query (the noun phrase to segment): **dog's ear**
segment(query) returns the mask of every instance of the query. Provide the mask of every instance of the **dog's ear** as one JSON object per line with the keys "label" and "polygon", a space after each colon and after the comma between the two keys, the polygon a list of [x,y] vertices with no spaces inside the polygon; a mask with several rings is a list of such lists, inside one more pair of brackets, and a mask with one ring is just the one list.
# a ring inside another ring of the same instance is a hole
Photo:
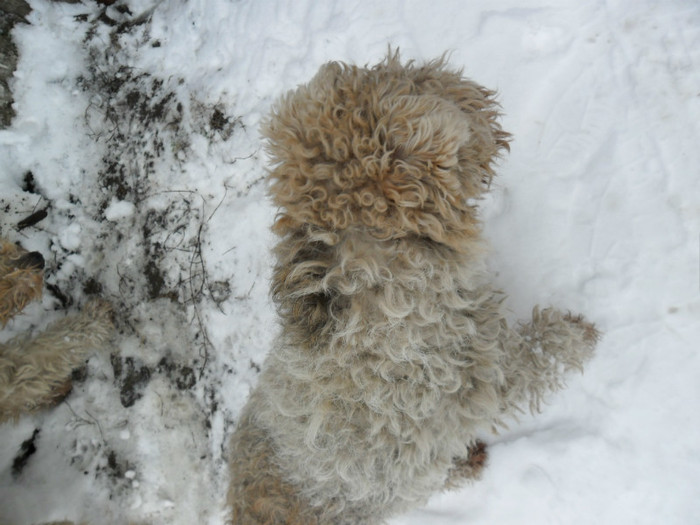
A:
{"label": "dog's ear", "polygon": [[323,286],[323,279],[327,272],[333,256],[331,245],[323,240],[324,235],[316,236],[307,228],[284,238],[275,248],[277,263],[273,271],[271,287],[272,296],[278,308],[278,312],[284,323],[287,335],[294,338],[294,344],[300,347],[309,348],[316,347],[318,340],[326,334],[332,321],[332,314],[342,307],[342,299],[337,292]]}
{"label": "dog's ear", "polygon": [[510,134],[502,130],[499,120],[500,116],[500,107],[496,99],[496,93],[464,77],[462,70],[449,70],[444,56],[419,67],[412,68],[409,73],[416,91],[424,95],[436,96],[455,105],[467,119],[469,132],[458,153],[458,163],[463,176],[463,182],[471,187],[472,197],[478,197],[488,186],[494,174],[493,165],[503,152],[509,150]]}
{"label": "dog's ear", "polygon": [[444,81],[436,80],[412,84],[412,94],[388,97],[379,101],[376,110],[378,117],[374,132],[380,143],[380,149],[391,153],[379,180],[381,192],[397,220],[395,225],[404,230],[462,250],[464,242],[478,235],[478,223],[473,202],[487,189],[493,174],[492,166],[506,138],[495,120],[497,113],[489,106],[488,93],[454,74],[448,74]]}
{"label": "dog's ear", "polygon": [[376,183],[378,193],[387,204],[393,222],[381,221],[381,217],[369,217],[367,221],[393,231],[394,236],[410,233],[442,243],[450,243],[449,238],[456,234],[469,232],[469,236],[477,234],[468,199],[478,195],[461,173],[459,164],[462,150],[470,139],[469,120],[459,107],[439,96],[430,94],[412,94],[388,97],[379,101],[374,111],[378,117],[374,132],[380,151],[388,152],[388,159],[382,167]]}
{"label": "dog's ear", "polygon": [[468,139],[470,135],[469,119],[453,102],[434,95],[406,95],[380,101],[380,117],[376,127],[376,133],[384,139],[388,150],[392,151],[394,161],[417,163],[429,171],[435,168],[446,170],[453,168],[458,162],[459,149]]}

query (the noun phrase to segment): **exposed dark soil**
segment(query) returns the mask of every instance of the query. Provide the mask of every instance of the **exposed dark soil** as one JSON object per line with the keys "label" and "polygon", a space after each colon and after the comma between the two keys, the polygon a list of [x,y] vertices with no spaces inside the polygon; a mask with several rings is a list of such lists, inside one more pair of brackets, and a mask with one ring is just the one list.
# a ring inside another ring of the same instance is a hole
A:
{"label": "exposed dark soil", "polygon": [[[109,10],[85,3],[86,13],[75,18],[85,26],[86,67],[84,75],[76,80],[76,86],[90,102],[85,112],[85,122],[101,154],[94,170],[84,173],[83,191],[69,198],[75,209],[49,201],[31,171],[25,174],[20,184],[27,201],[20,204],[0,198],[0,205],[20,217],[11,227],[27,235],[42,229],[50,232],[57,222],[63,224],[81,221],[83,243],[73,251],[53,241],[51,258],[47,257],[46,293],[54,297],[56,309],[76,309],[91,297],[102,297],[113,305],[118,334],[106,371],[100,371],[100,378],[90,377],[92,362],[74,373],[73,384],[94,380],[104,381],[117,388],[120,406],[130,411],[138,406],[156,379],[168,382],[172,392],[183,395],[201,405],[205,428],[211,428],[212,417],[219,409],[220,394],[208,368],[210,343],[199,309],[204,302],[218,306],[230,298],[232,291],[228,280],[209,281],[202,245],[207,239],[207,216],[202,195],[184,188],[162,188],[163,169],[175,170],[187,161],[194,133],[214,143],[228,140],[242,126],[239,119],[229,114],[223,105],[202,102],[184,88],[181,78],[159,78],[124,65],[131,62],[123,50],[139,47],[118,45],[121,38],[139,41],[140,46],[157,47],[160,43],[149,40],[148,17],[134,17],[118,3]],[[83,474],[106,477],[115,489],[130,490],[124,474],[139,468],[129,453],[105,439],[90,444],[76,442],[71,461]],[[13,477],[20,477],[40,445],[41,426],[18,449],[12,468]],[[130,204],[133,213],[114,222],[107,218],[109,208],[116,204]],[[0,0],[0,32],[8,20],[21,24],[23,15],[7,14],[6,0]],[[16,50],[2,32],[0,36],[0,53],[6,49],[16,65]],[[60,271],[71,257],[81,257],[85,264],[71,266],[71,271]],[[121,354],[120,338],[131,340],[130,353]],[[154,318],[153,310],[168,312],[168,319]],[[0,126],[6,125],[13,116],[4,117],[0,106]],[[153,341],[153,331],[163,334],[163,340]],[[85,424],[100,424],[87,418]]]}
{"label": "exposed dark soil", "polygon": [[11,89],[11,80],[17,65],[18,55],[17,49],[11,37],[12,28],[18,23],[26,23],[26,17],[31,10],[28,4],[23,0],[3,0],[0,4],[0,129],[9,126],[15,115],[12,105],[13,101]]}

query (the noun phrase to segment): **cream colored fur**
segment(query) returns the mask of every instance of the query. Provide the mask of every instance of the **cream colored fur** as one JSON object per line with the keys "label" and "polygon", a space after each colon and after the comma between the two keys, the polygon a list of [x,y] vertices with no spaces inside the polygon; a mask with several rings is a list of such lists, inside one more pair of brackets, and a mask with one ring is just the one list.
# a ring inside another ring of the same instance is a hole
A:
{"label": "cream colored fur", "polygon": [[111,311],[110,306],[101,301],[94,301],[87,304],[80,313],[59,319],[35,336],[22,334],[0,345],[0,422],[43,407],[57,401],[69,391],[72,371],[84,363],[89,352],[104,346],[112,334]]}
{"label": "cream colored fur", "polygon": [[[99,348],[105,344],[113,332],[110,307],[106,302],[96,300],[87,304],[79,313],[65,317],[54,322],[36,336],[21,334],[0,345],[0,422],[15,419],[21,415],[52,404],[60,400],[70,389],[72,371],[83,364],[89,351]],[[1,320],[6,321],[23,309],[28,302],[40,296],[43,270],[43,260],[39,254],[27,252],[7,241],[0,239],[0,304],[0,311],[9,313]]]}
{"label": "cream colored fur", "polygon": [[594,327],[581,319],[552,309],[534,309],[531,321],[514,328],[508,326],[500,308],[504,297],[490,285],[474,202],[491,182],[493,160],[507,145],[507,135],[499,128],[493,94],[447,68],[441,59],[421,66],[402,64],[395,53],[372,69],[327,63],[310,83],[281,98],[265,127],[272,161],[271,194],[281,211],[274,227],[279,237],[272,288],[283,327],[242,415],[231,444],[231,523],[238,525],[287,524],[370,525],[424,503],[432,493],[459,484],[460,477],[477,477],[486,455],[476,436],[497,427],[524,407],[536,410],[545,394],[560,387],[564,373],[580,367],[591,356],[597,336]]}

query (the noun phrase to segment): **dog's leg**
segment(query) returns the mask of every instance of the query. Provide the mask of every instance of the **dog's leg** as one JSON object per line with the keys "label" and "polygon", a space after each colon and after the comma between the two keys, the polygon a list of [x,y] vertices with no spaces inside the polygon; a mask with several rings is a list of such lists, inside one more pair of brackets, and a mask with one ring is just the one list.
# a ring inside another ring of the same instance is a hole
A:
{"label": "dog's leg", "polygon": [[231,442],[231,460],[230,467],[231,483],[228,495],[228,504],[231,514],[229,524],[234,525],[272,525],[276,524],[297,525],[320,525],[315,512],[298,494],[294,486],[282,479],[282,474],[274,462],[274,450],[267,434],[254,423],[251,413],[242,416]]}
{"label": "dog's leg", "polygon": [[107,303],[100,301],[92,301],[80,313],[54,322],[33,339],[24,335],[16,337],[4,344],[0,345],[0,422],[16,418],[21,414],[55,403],[70,390],[70,378],[72,371],[83,363],[86,353],[104,344],[114,331],[111,319],[111,309]]}
{"label": "dog's leg", "polygon": [[532,412],[538,412],[544,395],[551,391],[559,389],[562,385],[563,376],[569,371],[582,369],[584,362],[591,357],[599,335],[593,324],[586,322],[583,317],[566,314],[550,308],[541,311],[536,307],[533,311],[532,322],[525,324],[521,324],[517,330],[506,329],[502,332],[501,343],[506,353],[504,361],[505,384],[503,389],[504,411],[509,412],[520,409],[526,402]]}

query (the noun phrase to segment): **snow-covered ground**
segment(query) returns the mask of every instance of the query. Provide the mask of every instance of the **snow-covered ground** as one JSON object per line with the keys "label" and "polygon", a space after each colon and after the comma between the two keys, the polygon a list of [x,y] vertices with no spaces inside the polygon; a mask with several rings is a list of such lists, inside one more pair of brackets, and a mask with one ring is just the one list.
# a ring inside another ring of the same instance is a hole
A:
{"label": "snow-covered ground", "polygon": [[[43,325],[99,292],[115,306],[119,331],[113,345],[92,356],[66,401],[52,409],[0,427],[0,524],[21,525],[66,518],[100,524],[223,524],[227,440],[276,330],[275,312],[267,295],[273,210],[265,195],[265,158],[257,127],[275,97],[309,79],[325,60],[376,63],[393,44],[405,58],[429,59],[451,50],[450,62],[483,85],[499,90],[504,128],[515,135],[483,209],[496,283],[509,293],[513,317],[526,316],[534,303],[553,304],[584,313],[606,333],[591,364],[535,418],[526,417],[490,442],[490,462],[482,480],[459,491],[437,495],[426,508],[392,520],[391,525],[524,524],[700,524],[700,44],[700,5],[696,1],[614,0],[337,1],[123,0],[111,7],[33,0],[29,25],[17,25],[13,34],[21,55],[13,84],[17,115],[11,128],[0,131],[0,232],[47,258],[46,295],[3,329],[2,338]],[[18,230],[16,223],[43,208],[49,215],[34,226]]]}

